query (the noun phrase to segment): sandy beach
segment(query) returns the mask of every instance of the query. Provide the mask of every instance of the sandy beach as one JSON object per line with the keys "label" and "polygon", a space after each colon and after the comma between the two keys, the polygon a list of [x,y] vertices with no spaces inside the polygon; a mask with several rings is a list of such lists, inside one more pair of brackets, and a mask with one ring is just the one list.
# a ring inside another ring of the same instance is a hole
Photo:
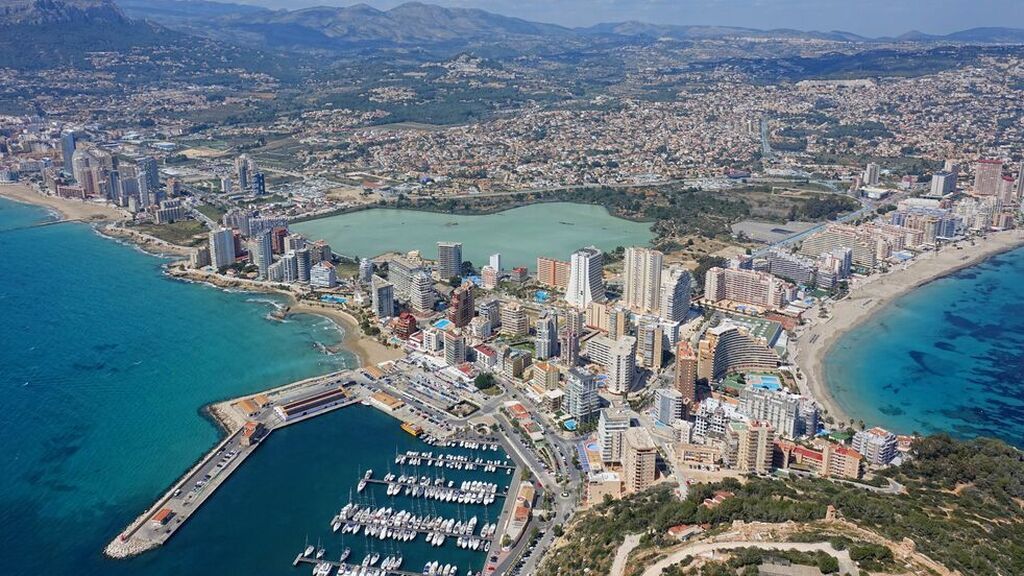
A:
{"label": "sandy beach", "polygon": [[309,314],[327,317],[341,327],[345,333],[344,344],[345,349],[350,351],[358,357],[361,365],[375,365],[400,358],[405,354],[402,350],[388,347],[369,337],[363,335],[355,317],[341,309],[317,302],[301,301],[289,307],[288,314]]}
{"label": "sandy beach", "polygon": [[0,195],[14,201],[47,207],[60,214],[61,220],[103,221],[113,221],[125,218],[125,214],[119,209],[107,204],[58,197],[38,193],[32,186],[27,184],[16,183],[0,185]]}
{"label": "sandy beach", "polygon": [[798,380],[802,393],[816,399],[836,422],[844,422],[857,415],[846,414],[831,394],[826,378],[824,362],[830,350],[845,332],[855,327],[877,313],[899,296],[930,282],[1009,250],[1024,245],[1024,232],[1016,230],[988,234],[985,238],[958,243],[960,247],[946,246],[939,251],[925,254],[912,261],[906,268],[897,267],[884,274],[874,275],[859,281],[851,289],[847,298],[826,307],[829,312],[828,318],[818,318],[819,308],[813,308],[807,312],[808,325],[797,329],[798,338],[792,348],[792,358],[803,374]]}

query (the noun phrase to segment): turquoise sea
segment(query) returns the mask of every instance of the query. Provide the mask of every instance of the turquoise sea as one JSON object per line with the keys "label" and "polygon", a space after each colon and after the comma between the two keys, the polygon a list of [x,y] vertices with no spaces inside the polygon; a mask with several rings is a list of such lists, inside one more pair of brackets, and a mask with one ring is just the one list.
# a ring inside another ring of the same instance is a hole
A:
{"label": "turquoise sea", "polygon": [[[44,210],[0,199],[0,391],[0,429],[5,453],[0,462],[0,563],[5,574],[152,575],[216,573],[257,575],[307,573],[309,569],[292,569],[291,562],[306,538],[322,538],[331,554],[340,553],[341,543],[327,525],[364,468],[386,469],[396,450],[420,449],[421,443],[401,431],[394,420],[370,408],[355,406],[275,433],[165,547],[127,561],[107,560],[101,549],[219,439],[217,427],[199,412],[204,404],[354,365],[350,354],[326,355],[318,344],[337,344],[342,336],[331,322],[311,315],[281,323],[267,318],[275,300],[266,296],[230,292],[169,280],[161,275],[162,260],[98,236],[88,225],[76,224],[24,228],[49,217]],[[461,564],[482,562],[482,554],[461,553],[448,545],[444,553]],[[409,553],[412,557],[431,554],[426,549]],[[361,550],[362,542],[349,542],[353,550]]]}
{"label": "turquoise sea", "polygon": [[842,408],[853,417],[903,433],[944,431],[960,437],[993,436],[1024,448],[1024,248],[1001,255],[928,284],[891,302],[884,310],[842,337],[827,357],[825,369],[831,390]]}

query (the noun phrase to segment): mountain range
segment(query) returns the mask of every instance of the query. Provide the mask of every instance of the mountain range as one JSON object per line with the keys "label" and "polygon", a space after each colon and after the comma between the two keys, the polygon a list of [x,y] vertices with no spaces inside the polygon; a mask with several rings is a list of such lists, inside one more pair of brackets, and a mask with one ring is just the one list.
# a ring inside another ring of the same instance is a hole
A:
{"label": "mountain range", "polygon": [[325,6],[291,10],[273,10],[247,5],[213,2],[205,0],[117,0],[121,7],[132,17],[153,20],[171,26],[198,28],[269,44],[279,43],[300,46],[306,43],[300,36],[308,33],[316,44],[333,43],[338,46],[368,44],[415,45],[437,43],[496,41],[513,39],[536,40],[576,39],[585,40],[596,38],[651,40],[668,39],[681,41],[738,37],[823,40],[861,43],[901,41],[910,42],[1018,43],[1024,43],[1024,29],[1008,28],[977,28],[946,35],[930,35],[914,31],[895,38],[870,38],[843,31],[805,31],[793,29],[762,30],[725,26],[662,25],[635,21],[599,24],[584,28],[569,28],[500,15],[477,9],[449,8],[417,2],[409,2],[388,10],[380,10],[364,4],[342,7]]}
{"label": "mountain range", "polygon": [[[505,16],[478,9],[449,8],[412,1],[384,11],[364,4],[342,7],[316,7],[293,10],[273,10],[256,6],[201,0],[105,0],[0,0],[0,64],[14,64],[28,56],[36,66],[44,66],[46,58],[68,61],[88,51],[115,49],[126,46],[162,45],[171,37],[187,42],[193,35],[221,45],[280,52],[331,53],[378,48],[454,52],[470,49],[502,55],[517,55],[531,50],[552,52],[636,43],[689,42],[734,38],[781,39],[812,39],[863,45],[902,42],[926,45],[944,43],[987,44],[1024,44],[1024,28],[977,28],[940,36],[911,32],[896,38],[869,38],[842,31],[819,32],[790,29],[761,30],[726,26],[663,25],[640,22],[605,23],[583,28],[570,28]],[[165,34],[169,28],[178,34]]]}

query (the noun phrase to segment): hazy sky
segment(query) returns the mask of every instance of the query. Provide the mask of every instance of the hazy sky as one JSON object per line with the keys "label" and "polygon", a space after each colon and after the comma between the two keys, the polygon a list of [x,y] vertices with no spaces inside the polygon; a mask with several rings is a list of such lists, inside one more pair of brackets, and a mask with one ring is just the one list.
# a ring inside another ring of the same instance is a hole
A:
{"label": "hazy sky", "polygon": [[[758,28],[793,28],[807,30],[842,30],[872,36],[895,35],[914,29],[929,33],[945,33],[980,26],[1000,26],[1024,28],[1024,0],[423,0],[446,6],[475,7],[510,16],[571,26],[583,26],[601,22],[636,20],[659,23],[731,25]],[[350,5],[358,2],[343,0],[233,0],[242,3],[256,4],[278,8],[296,8],[317,5]],[[368,4],[384,9],[400,4],[405,0],[364,0]]]}

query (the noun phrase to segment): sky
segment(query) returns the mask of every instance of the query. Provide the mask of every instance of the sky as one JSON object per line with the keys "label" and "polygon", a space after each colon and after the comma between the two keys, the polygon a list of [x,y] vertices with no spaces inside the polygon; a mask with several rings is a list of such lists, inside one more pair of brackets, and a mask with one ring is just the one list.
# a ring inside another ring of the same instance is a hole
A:
{"label": "sky", "polygon": [[[914,30],[932,34],[942,34],[975,27],[992,26],[1024,28],[1024,0],[422,0],[426,2],[447,6],[479,8],[504,15],[568,26],[588,26],[596,23],[635,20],[656,23],[742,26],[761,29],[790,28],[805,30],[841,30],[869,36],[891,36]],[[358,3],[350,0],[221,0],[291,9],[319,5],[348,5]],[[384,10],[401,3],[405,0],[363,0],[367,4]]]}

